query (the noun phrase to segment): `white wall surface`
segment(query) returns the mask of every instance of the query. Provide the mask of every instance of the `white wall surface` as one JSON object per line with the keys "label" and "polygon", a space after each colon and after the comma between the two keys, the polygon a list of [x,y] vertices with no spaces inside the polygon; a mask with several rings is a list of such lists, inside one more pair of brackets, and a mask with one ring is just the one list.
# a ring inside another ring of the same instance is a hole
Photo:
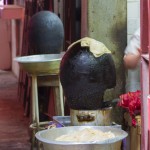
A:
{"label": "white wall surface", "polygon": [[130,38],[135,31],[139,28],[140,24],[140,0],[127,0],[127,36],[128,40],[127,38],[128,42]]}

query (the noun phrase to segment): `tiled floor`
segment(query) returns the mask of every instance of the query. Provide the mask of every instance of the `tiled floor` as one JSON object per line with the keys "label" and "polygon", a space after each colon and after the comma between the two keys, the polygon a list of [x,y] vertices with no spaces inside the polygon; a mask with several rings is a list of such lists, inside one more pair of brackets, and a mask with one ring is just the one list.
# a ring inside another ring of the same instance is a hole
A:
{"label": "tiled floor", "polygon": [[21,103],[17,98],[17,80],[11,72],[1,71],[0,72],[0,150],[28,150],[30,149],[29,132],[29,127],[28,129],[29,123],[28,118],[25,116],[24,115],[23,107]]}

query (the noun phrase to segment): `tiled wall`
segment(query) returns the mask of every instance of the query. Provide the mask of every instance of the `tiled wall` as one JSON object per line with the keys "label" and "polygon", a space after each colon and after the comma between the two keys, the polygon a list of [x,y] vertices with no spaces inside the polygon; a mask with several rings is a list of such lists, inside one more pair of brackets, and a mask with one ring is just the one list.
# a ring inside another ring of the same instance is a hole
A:
{"label": "tiled wall", "polygon": [[140,0],[127,0],[127,33],[128,41],[132,35],[140,25]]}

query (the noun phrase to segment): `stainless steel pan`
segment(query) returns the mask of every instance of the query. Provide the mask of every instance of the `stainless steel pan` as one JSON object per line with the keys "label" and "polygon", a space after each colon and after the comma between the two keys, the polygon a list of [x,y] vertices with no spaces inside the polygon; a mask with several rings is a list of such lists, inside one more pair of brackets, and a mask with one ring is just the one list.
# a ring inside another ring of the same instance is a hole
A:
{"label": "stainless steel pan", "polygon": [[[127,133],[124,131],[120,129],[114,127],[106,126],[68,126],[70,127],[55,128],[53,129],[40,131],[35,134],[36,138],[43,143],[44,149],[45,150],[120,150],[122,140],[127,137]],[[113,138],[98,142],[99,141],[89,142],[70,142],[56,141],[55,139],[60,136],[71,132],[81,130],[85,128],[91,128],[99,130],[106,132],[110,131],[115,134],[115,138]]]}

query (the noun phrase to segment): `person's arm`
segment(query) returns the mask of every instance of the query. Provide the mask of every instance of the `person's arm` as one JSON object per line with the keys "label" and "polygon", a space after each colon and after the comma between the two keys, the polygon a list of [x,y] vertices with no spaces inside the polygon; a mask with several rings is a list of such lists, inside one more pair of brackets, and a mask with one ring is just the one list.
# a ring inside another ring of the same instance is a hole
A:
{"label": "person's arm", "polygon": [[140,59],[140,52],[136,53],[138,54],[129,53],[124,55],[124,59],[123,57],[125,67],[129,69],[133,69],[136,68]]}
{"label": "person's arm", "polygon": [[141,52],[140,45],[140,29],[138,29],[133,35],[130,40],[125,50],[125,52],[124,59],[123,57],[125,67],[129,69],[133,69],[137,67],[135,66],[137,66],[140,59],[140,50]]}

